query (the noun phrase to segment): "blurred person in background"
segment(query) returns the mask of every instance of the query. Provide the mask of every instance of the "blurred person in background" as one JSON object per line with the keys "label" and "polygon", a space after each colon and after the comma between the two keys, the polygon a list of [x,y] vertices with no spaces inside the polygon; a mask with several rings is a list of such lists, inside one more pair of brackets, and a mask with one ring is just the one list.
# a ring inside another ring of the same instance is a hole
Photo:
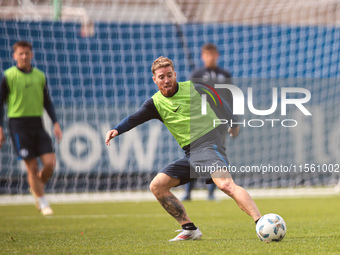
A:
{"label": "blurred person in background", "polygon": [[[53,123],[55,136],[58,142],[62,139],[62,132],[56,116],[54,106],[49,95],[45,74],[40,70],[32,66],[31,63],[33,57],[32,46],[28,41],[18,41],[13,46],[13,58],[16,62],[16,65],[4,71],[4,76],[2,79],[0,87],[0,149],[5,142],[5,135],[3,129],[3,119],[4,115],[3,108],[5,101],[7,106],[8,125],[13,145],[19,159],[23,159],[28,172],[27,179],[30,187],[30,191],[35,197],[37,207],[44,216],[54,214],[45,196],[44,189],[46,184],[53,174],[56,163],[56,158],[51,139],[44,128],[42,118],[45,108]],[[39,170],[38,158],[40,158],[43,167]]]}
{"label": "blurred person in background", "polygon": [[[231,84],[231,74],[226,70],[218,66],[218,60],[220,55],[216,46],[211,43],[207,43],[202,46],[201,51],[201,58],[205,66],[196,70],[192,73],[191,80],[194,84],[198,82],[199,83],[204,83],[214,87],[214,84]],[[221,97],[222,97],[232,110],[233,103],[233,99],[230,91],[226,89],[215,89]],[[191,201],[191,192],[195,185],[195,181],[191,181],[185,185],[185,194],[182,200],[185,201]],[[208,200],[215,200],[214,192],[216,187],[214,183],[210,184],[207,184],[208,188]],[[221,136],[223,141],[225,141],[228,132],[221,132]]]}

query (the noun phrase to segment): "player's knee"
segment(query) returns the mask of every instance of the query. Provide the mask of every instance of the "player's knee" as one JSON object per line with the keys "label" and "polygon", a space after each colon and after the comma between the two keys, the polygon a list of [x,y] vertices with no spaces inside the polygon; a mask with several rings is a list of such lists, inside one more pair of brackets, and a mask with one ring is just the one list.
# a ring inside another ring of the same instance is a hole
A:
{"label": "player's knee", "polygon": [[222,182],[217,186],[223,191],[223,192],[227,194],[227,195],[232,197],[235,192],[236,188],[236,184],[232,181],[224,181]]}
{"label": "player's knee", "polygon": [[26,168],[28,169],[27,170],[28,176],[34,176],[38,175],[39,171],[39,168],[36,166],[30,166]]}
{"label": "player's knee", "polygon": [[149,186],[150,190],[154,195],[158,190],[158,187],[156,186],[158,186],[154,180],[152,181],[151,182]]}
{"label": "player's knee", "polygon": [[159,197],[160,196],[164,193],[164,188],[163,190],[162,184],[161,186],[159,181],[158,183],[158,181],[154,179],[150,184],[149,189],[150,187],[151,192],[153,193],[155,197]]}
{"label": "player's knee", "polygon": [[56,165],[56,158],[53,154],[52,156],[46,157],[45,157],[43,161],[43,165],[44,171],[49,172],[53,172],[54,169]]}
{"label": "player's knee", "polygon": [[47,161],[49,162],[45,162],[44,167],[45,170],[51,172],[53,172],[54,169],[56,164],[55,161]]}
{"label": "player's knee", "polygon": [[25,161],[26,165],[26,169],[27,169],[28,176],[36,176],[39,172],[39,167],[37,162],[33,161],[27,161],[29,160]]}

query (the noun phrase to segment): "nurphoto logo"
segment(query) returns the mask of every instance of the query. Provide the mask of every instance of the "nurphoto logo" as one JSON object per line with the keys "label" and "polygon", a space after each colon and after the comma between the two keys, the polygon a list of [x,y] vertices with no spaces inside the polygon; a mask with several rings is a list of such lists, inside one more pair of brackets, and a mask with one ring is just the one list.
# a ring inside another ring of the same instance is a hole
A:
{"label": "nurphoto logo", "polygon": [[[294,105],[298,109],[306,116],[312,116],[311,112],[303,105],[309,102],[311,98],[311,94],[308,89],[296,87],[282,87],[280,90],[280,95],[281,109],[280,116],[287,116],[287,105]],[[265,123],[271,124],[273,128],[277,122],[280,122],[282,127],[296,127],[298,124],[297,120],[293,119],[276,119],[272,118],[270,119],[248,119],[250,120],[243,119],[242,121],[234,122],[232,120],[222,119],[214,119],[213,125],[216,126],[222,124],[235,124],[252,127],[261,127],[265,125]],[[233,114],[239,116],[245,115],[245,96],[241,89],[234,85],[228,84],[215,84],[214,87],[204,84],[206,86],[216,95],[222,107],[222,102],[220,97],[214,88],[219,89],[227,89],[231,92],[233,99]],[[267,116],[272,114],[277,110],[279,99],[277,86],[272,88],[272,106],[268,109],[255,109],[253,102],[253,87],[247,87],[247,102],[248,110],[253,114],[259,116]],[[201,115],[207,115],[207,95],[203,93],[201,104]],[[216,106],[217,105],[216,101],[211,93],[207,89],[203,89],[213,100]],[[288,98],[288,94],[292,95],[293,92],[295,96],[301,96],[298,98]]]}

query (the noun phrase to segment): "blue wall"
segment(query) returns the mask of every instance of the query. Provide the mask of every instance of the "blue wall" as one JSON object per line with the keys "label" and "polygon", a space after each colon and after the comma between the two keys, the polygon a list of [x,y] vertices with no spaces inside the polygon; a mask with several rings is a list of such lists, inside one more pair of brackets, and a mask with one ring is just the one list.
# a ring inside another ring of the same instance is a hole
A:
{"label": "blue wall", "polygon": [[[0,67],[2,71],[13,65],[11,47],[17,40],[29,40],[33,45],[35,54],[33,64],[46,73],[52,98],[65,135],[61,145],[55,145],[59,160],[57,173],[54,177],[52,190],[80,190],[75,185],[81,184],[81,189],[99,189],[102,178],[109,181],[108,173],[126,173],[138,171],[156,172],[170,162],[181,157],[182,151],[166,129],[159,123],[153,121],[138,128],[136,133],[130,133],[115,139],[115,149],[108,149],[103,142],[103,134],[125,117],[138,109],[143,102],[158,90],[152,79],[151,66],[154,59],[161,55],[171,58],[174,62],[178,80],[187,80],[194,68],[202,66],[200,58],[200,48],[204,43],[211,42],[218,46],[220,54],[219,64],[231,72],[237,85],[245,91],[250,85],[254,86],[257,102],[270,104],[271,90],[277,80],[257,80],[253,78],[278,78],[282,79],[293,78],[304,78],[304,80],[289,82],[283,81],[283,86],[301,84],[312,92],[313,119],[301,120],[302,129],[296,131],[299,136],[295,136],[287,129],[281,127],[257,129],[244,128],[238,141],[229,140],[227,151],[232,164],[248,164],[267,162],[332,163],[340,150],[335,143],[339,132],[333,128],[338,127],[340,90],[336,78],[340,78],[340,27],[329,27],[257,26],[247,26],[224,24],[190,24],[179,26],[168,24],[129,24],[101,23],[95,24],[95,36],[87,38],[80,37],[80,25],[75,23],[31,22],[0,21]],[[24,182],[23,174],[15,158],[9,140],[0,153],[0,193],[10,193]],[[274,186],[287,186],[306,179],[276,175]],[[257,178],[255,185],[253,175],[242,175],[238,183],[248,186],[263,186],[263,178]],[[117,189],[117,183],[125,183],[121,180],[112,179],[107,183],[115,183],[114,188],[106,187],[103,189]],[[128,146],[128,159],[123,159],[123,146]],[[81,177],[89,181],[92,177],[86,173],[95,173],[93,182],[80,181]],[[305,143],[303,150],[296,143],[296,137],[303,137],[298,143]],[[19,182],[8,181],[7,176],[19,179]],[[66,172],[71,174],[71,181],[67,183]],[[157,134],[157,139],[150,144],[151,137]],[[274,178],[268,177],[267,183]]]}
{"label": "blue wall", "polygon": [[[218,45],[221,54],[220,65],[228,69],[234,77],[262,77],[291,78],[296,77],[323,78],[340,77],[340,28],[332,27],[251,26],[246,26],[223,24],[189,24],[178,27],[168,24],[161,25],[101,23],[95,25],[95,36],[90,38],[81,38],[80,33],[80,25],[73,23],[31,22],[10,22],[0,21],[0,69],[4,70],[14,64],[11,58],[11,45],[18,40],[27,40],[32,42],[35,54],[34,65],[46,72],[54,102],[84,100],[104,100],[113,98],[125,104],[127,99],[138,104],[155,92],[156,88],[151,80],[150,67],[154,59],[161,55],[167,56],[174,61],[179,80],[187,80],[193,68],[203,65],[200,59],[200,47],[207,42],[212,42]],[[183,33],[183,38],[179,38],[179,33]]]}

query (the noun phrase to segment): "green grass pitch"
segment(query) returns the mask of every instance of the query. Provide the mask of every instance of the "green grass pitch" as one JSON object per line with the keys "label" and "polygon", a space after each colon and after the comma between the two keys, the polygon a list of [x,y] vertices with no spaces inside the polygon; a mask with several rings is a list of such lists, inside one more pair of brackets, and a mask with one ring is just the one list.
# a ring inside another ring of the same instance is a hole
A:
{"label": "green grass pitch", "polygon": [[217,202],[199,201],[187,202],[183,203],[192,220],[203,232],[202,240],[195,241],[173,242],[167,241],[177,235],[174,231],[180,228],[179,224],[165,212],[158,202],[123,203],[65,204],[52,205],[56,215],[49,217],[41,217],[33,205],[17,206],[0,206],[0,254],[139,254],[340,254],[340,196],[333,197],[293,199],[257,199],[256,202],[262,213],[277,213],[285,219],[288,229],[285,238],[279,243],[263,243],[256,236],[254,222],[244,213],[237,206],[233,200],[224,200]]}

